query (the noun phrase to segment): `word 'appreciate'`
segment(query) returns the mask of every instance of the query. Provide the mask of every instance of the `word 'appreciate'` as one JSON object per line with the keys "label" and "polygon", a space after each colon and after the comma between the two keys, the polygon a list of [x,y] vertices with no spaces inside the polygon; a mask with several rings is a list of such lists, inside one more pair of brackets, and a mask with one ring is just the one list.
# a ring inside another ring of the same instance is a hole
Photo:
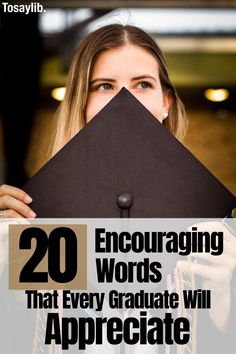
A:
{"label": "word 'appreciate'", "polygon": [[[45,344],[61,344],[63,350],[69,350],[70,346],[78,343],[78,349],[86,350],[86,346],[94,344],[98,345],[102,344],[106,341],[113,345],[119,344],[123,341],[128,345],[143,344],[160,345],[165,344],[172,345],[175,343],[180,345],[188,343],[190,336],[190,324],[188,319],[184,317],[180,317],[174,320],[171,313],[166,313],[163,319],[158,317],[153,317],[147,318],[147,311],[140,311],[140,318],[129,317],[123,320],[118,317],[106,318],[78,317],[80,318],[68,317],[63,317],[60,325],[59,313],[49,313],[46,328]],[[106,338],[104,338],[104,332],[105,334]],[[107,328],[104,330],[104,326]]]}

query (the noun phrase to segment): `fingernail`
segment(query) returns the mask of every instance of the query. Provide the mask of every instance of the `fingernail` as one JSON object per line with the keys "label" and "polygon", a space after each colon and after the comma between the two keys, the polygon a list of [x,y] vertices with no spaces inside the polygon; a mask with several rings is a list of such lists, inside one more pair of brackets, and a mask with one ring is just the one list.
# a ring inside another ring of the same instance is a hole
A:
{"label": "fingernail", "polygon": [[26,203],[31,203],[32,202],[32,198],[30,196],[26,195],[24,199]]}
{"label": "fingernail", "polygon": [[35,218],[36,217],[36,213],[32,211],[31,210],[29,214],[31,218]]}

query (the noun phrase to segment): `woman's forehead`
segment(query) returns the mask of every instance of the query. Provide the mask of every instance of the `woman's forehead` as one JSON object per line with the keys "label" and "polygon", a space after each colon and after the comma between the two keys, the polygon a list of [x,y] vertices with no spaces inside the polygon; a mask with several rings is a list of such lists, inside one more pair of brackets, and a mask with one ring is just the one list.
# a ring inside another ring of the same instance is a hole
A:
{"label": "woman's forehead", "polygon": [[92,72],[92,76],[97,75],[107,76],[108,75],[119,75],[122,73],[130,74],[131,76],[150,75],[158,77],[159,67],[158,62],[154,55],[150,53],[145,49],[137,45],[128,44],[117,48],[113,48],[105,51],[100,54],[95,62]]}

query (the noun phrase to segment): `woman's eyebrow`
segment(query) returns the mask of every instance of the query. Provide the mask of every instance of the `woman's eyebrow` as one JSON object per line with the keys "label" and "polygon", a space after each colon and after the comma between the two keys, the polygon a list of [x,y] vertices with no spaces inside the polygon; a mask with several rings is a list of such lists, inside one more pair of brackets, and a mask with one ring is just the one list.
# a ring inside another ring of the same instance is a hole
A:
{"label": "woman's eyebrow", "polygon": [[154,81],[158,81],[157,80],[156,78],[152,76],[147,74],[148,75],[143,75],[132,78],[131,81],[133,81],[143,79],[148,79],[146,78],[153,79]]}
{"label": "woman's eyebrow", "polygon": [[90,82],[90,85],[94,84],[96,82],[100,81],[111,82],[115,82],[116,80],[108,78],[97,78],[93,80]]}
{"label": "woman's eyebrow", "polygon": [[[154,77],[150,75],[147,74],[138,76],[132,78],[131,81],[134,81],[142,79],[147,79],[147,78],[151,79],[155,81],[156,81],[158,80]],[[94,84],[94,83],[102,81],[105,82],[111,82],[113,83],[117,81],[115,79],[107,78],[97,78],[93,80],[90,83],[90,85]]]}

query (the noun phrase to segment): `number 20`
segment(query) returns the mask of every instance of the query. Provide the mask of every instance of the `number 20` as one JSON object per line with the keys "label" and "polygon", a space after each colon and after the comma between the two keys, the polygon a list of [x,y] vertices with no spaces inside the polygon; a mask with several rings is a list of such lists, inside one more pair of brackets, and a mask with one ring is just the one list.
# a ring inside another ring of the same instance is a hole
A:
{"label": "number 20", "polygon": [[[22,269],[20,275],[20,282],[40,283],[44,283],[48,282],[48,274],[52,280],[59,283],[66,283],[72,281],[75,277],[77,273],[77,238],[75,232],[71,229],[67,227],[58,227],[51,231],[49,238],[44,230],[37,227],[31,227],[24,230],[20,237],[19,249],[31,249],[31,243],[32,239],[36,239],[36,247],[34,252]],[[35,270],[46,254],[48,250],[48,272],[35,272]],[[63,273],[60,268],[61,239],[65,239],[65,269]]]}

